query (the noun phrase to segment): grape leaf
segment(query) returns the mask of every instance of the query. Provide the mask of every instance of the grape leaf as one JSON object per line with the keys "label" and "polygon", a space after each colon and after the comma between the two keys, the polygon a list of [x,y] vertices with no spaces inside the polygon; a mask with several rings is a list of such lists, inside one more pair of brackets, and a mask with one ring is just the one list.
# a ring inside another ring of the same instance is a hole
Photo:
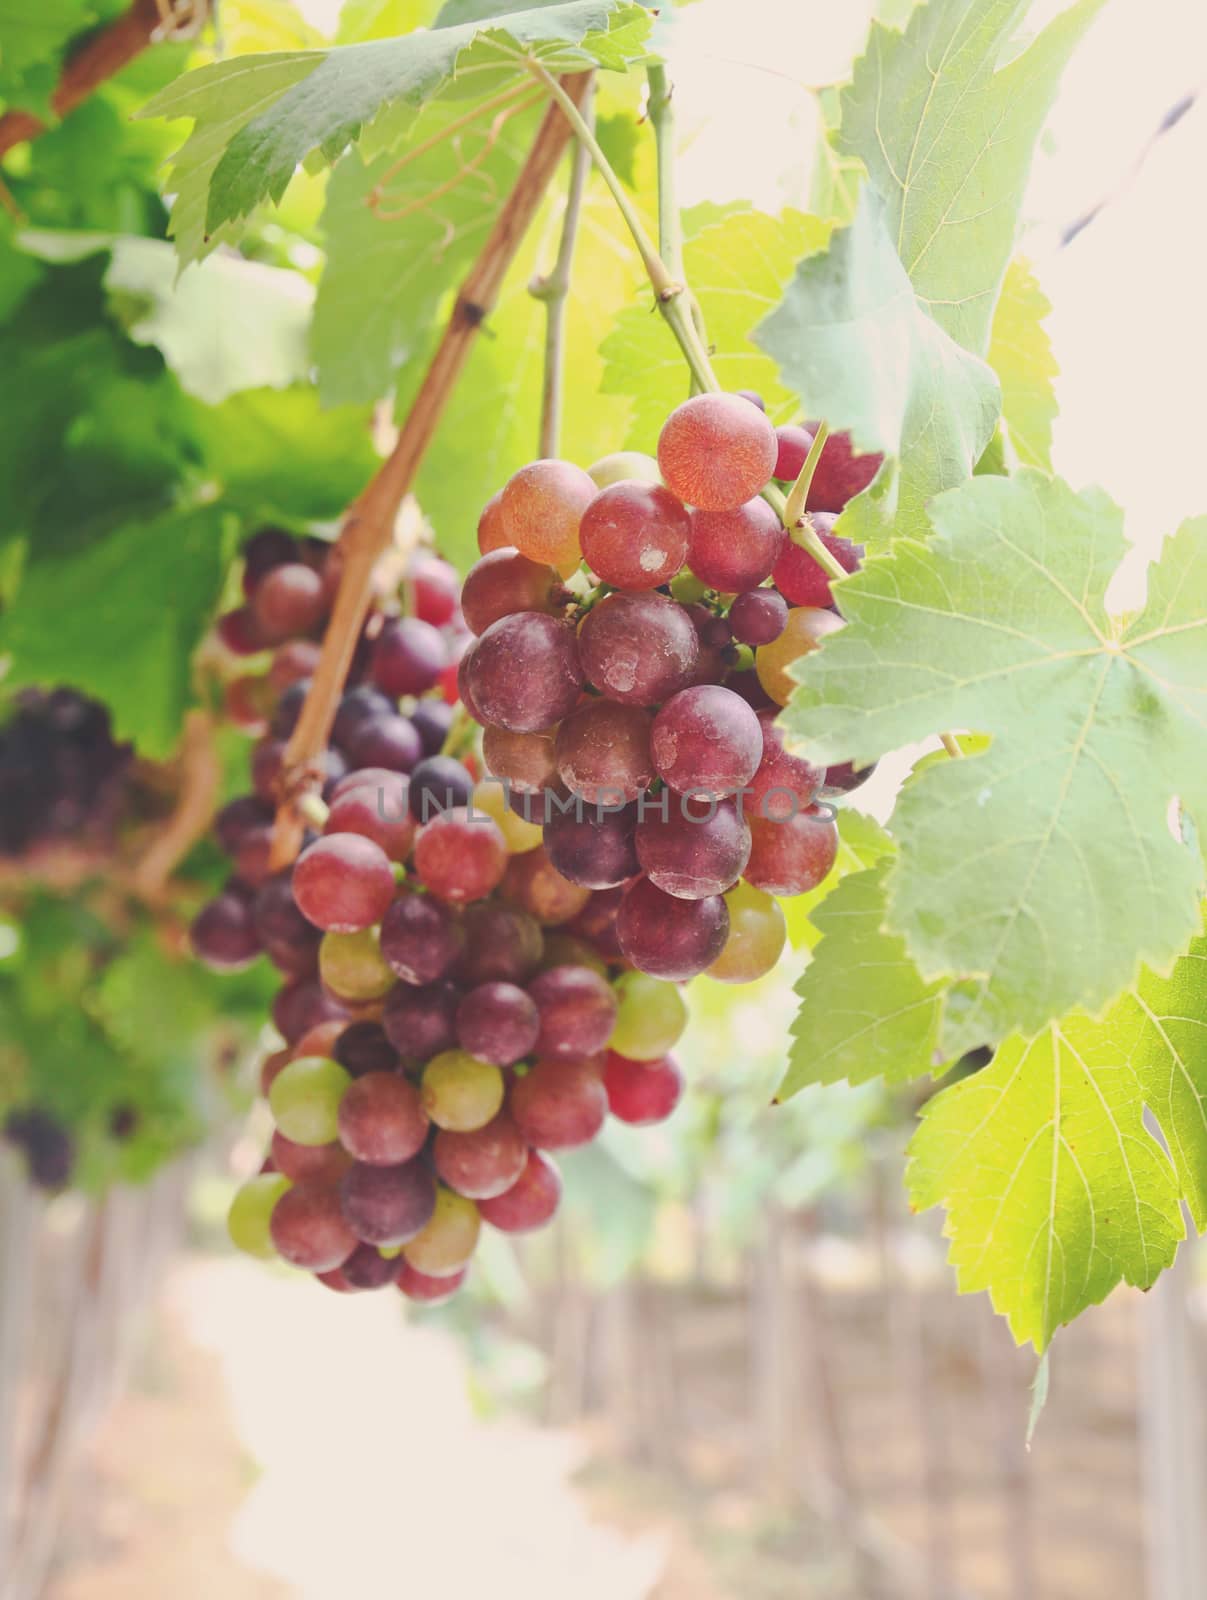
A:
{"label": "grape leaf", "polygon": [[817,760],[868,760],[943,728],[967,726],[994,736],[985,754],[928,766],[902,793],[893,818],[902,855],[890,875],[888,926],[903,935],[924,978],[957,977],[947,1001],[942,1044],[953,1054],[1016,1030],[1029,1035],[1076,1006],[1099,1007],[1134,980],[1141,960],[1159,967],[1173,959],[1196,927],[1202,860],[1166,823],[1174,796],[1202,827],[1207,810],[1207,519],[1185,524],[1150,571],[1145,611],[1126,623],[1106,615],[1103,596],[1125,550],[1120,513],[1099,490],[1076,494],[1061,481],[1024,467],[1014,479],[978,477],[934,502],[935,536],[926,548],[905,540],[840,585],[846,628],[794,669],[802,684],[785,716],[786,728]]}
{"label": "grape leaf", "polygon": [[928,528],[926,504],[934,495],[968,478],[993,434],[999,407],[998,381],[988,366],[958,345],[920,306],[885,227],[881,205],[865,186],[850,226],[835,233],[827,250],[801,263],[780,304],[755,330],[755,342],[777,361],[783,380],[801,396],[806,412],[849,430],[859,449],[884,452],[891,458],[868,491],[847,508],[843,531],[869,544],[902,535],[923,536]]}
{"label": "grape leaf", "polygon": [[554,71],[623,66],[640,54],[651,23],[648,12],[623,0],[566,0],[559,4],[509,14],[504,28],[476,22],[319,51],[246,57],[198,69],[154,98],[142,115],[195,118],[195,128],[177,156],[168,186],[177,193],[177,243],[185,262],[209,251],[266,198],[279,202],[297,167],[312,156],[330,164],[376,123],[367,154],[393,147],[409,130],[420,107],[456,81],[483,96],[517,81],[529,56]]}
{"label": "grape leaf", "polygon": [[1014,246],[1017,220],[1033,151],[1069,56],[1104,0],[1081,0],[1053,20],[1028,47],[1003,61],[1030,0],[933,0],[914,11],[903,33],[874,20],[867,47],[841,97],[837,148],[841,154],[862,159],[870,182],[885,202],[889,234],[922,305],[957,342],[977,354],[985,354],[997,292]]}
{"label": "grape leaf", "polygon": [[837,821],[839,840],[835,863],[825,880],[813,890],[787,898],[781,904],[785,917],[790,943],[794,949],[814,949],[821,937],[814,920],[814,912],[848,875],[864,871],[895,851],[894,842],[874,818],[850,807],[838,808]]}
{"label": "grape leaf", "polygon": [[183,713],[190,701],[190,656],[213,614],[234,547],[235,521],[220,506],[206,505],[165,512],[114,525],[80,547],[61,551],[40,543],[33,548],[23,574],[17,603],[0,621],[0,649],[10,654],[8,684],[62,684],[75,687],[108,704],[117,737],[134,741],[143,755],[160,760],[172,754]]}
{"label": "grape leaf", "polygon": [[1008,266],[993,320],[988,358],[1002,385],[1002,417],[1016,461],[1050,470],[1053,422],[1058,410],[1052,382],[1059,371],[1043,321],[1052,308],[1025,260],[1014,258]]}
{"label": "grape leaf", "polygon": [[158,346],[185,392],[216,405],[239,390],[263,387],[282,388],[308,377],[307,341],[314,290],[300,274],[228,255],[196,264],[177,278],[177,265],[171,245],[152,239],[119,238],[113,241],[111,260],[104,280],[111,304],[133,342]]}
{"label": "grape leaf", "polygon": [[889,1082],[905,1081],[932,1071],[938,1040],[944,984],[923,982],[900,936],[884,930],[887,859],[843,878],[811,915],[821,940],[795,989],[802,1005],[794,1022],[788,1072],[778,1094],[783,1100],[809,1084],[846,1080],[855,1085],[882,1075]]}
{"label": "grape leaf", "polygon": [[[1207,1214],[1207,941],[1199,937],[1165,980],[1148,971],[1098,1020],[1077,1011],[1030,1040],[1011,1036],[988,1067],[941,1093],[926,1107],[911,1146],[907,1183],[914,1207],[946,1206],[952,1259],[963,1291],[989,1290],[996,1309],[1007,1316],[1016,1337],[1044,1350],[1056,1330],[1123,1281],[1146,1289],[1171,1262],[1184,1229],[1179,1200],[1185,1199],[1199,1228]],[[1145,1106],[1155,1115],[1169,1155],[1145,1126]]]}
{"label": "grape leaf", "polygon": [[391,38],[410,33],[418,27],[431,25],[438,9],[438,0],[345,0],[340,10],[335,42],[339,45],[358,43],[373,39]]}
{"label": "grape leaf", "polygon": [[[822,248],[830,232],[826,222],[790,209],[777,218],[744,207],[723,212],[712,206],[700,206],[685,215],[685,270],[704,315],[710,343],[717,348],[712,364],[724,388],[755,388],[762,394],[775,421],[789,420],[800,413],[799,399],[779,378],[774,362],[750,344],[755,326],[778,302],[800,258]],[[625,445],[630,448],[652,451],[665,417],[689,393],[689,381],[681,352],[652,306],[647,283],[634,279],[634,303],[624,309],[600,347],[604,358],[603,393],[627,396],[632,403]]]}

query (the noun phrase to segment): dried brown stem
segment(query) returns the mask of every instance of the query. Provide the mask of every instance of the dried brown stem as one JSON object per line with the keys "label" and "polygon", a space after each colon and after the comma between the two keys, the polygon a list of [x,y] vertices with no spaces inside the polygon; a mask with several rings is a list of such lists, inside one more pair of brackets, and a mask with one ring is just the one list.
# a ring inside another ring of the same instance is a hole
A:
{"label": "dried brown stem", "polygon": [[179,795],[175,809],[136,865],[132,880],[133,891],[141,898],[152,903],[161,900],[174,871],[193,846],[208,830],[216,809],[221,787],[221,765],[214,744],[211,717],[204,710],[193,710],[186,717],[181,751]]}
{"label": "dried brown stem", "polygon": [[[481,325],[494,306],[506,274],[568,144],[571,130],[562,111],[553,105],[547,111],[527,159],[479,257],[461,287],[442,338],[393,449],[349,511],[339,538],[344,558],[342,576],[313,681],[284,757],[285,786],[274,835],[271,864],[279,870],[295,858],[304,831],[295,803],[297,796],[313,785],[370,601],[374,566],[390,541],[399,509],[412,483]],[[591,80],[586,73],[564,78],[564,89],[578,106]]]}

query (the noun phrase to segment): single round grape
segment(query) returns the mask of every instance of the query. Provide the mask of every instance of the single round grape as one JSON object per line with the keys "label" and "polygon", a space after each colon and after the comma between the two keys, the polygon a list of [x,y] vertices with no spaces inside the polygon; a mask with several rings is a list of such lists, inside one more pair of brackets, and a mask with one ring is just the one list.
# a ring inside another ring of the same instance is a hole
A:
{"label": "single round grape", "polygon": [[512,547],[504,546],[482,557],[470,570],[465,579],[461,599],[466,624],[472,633],[480,635],[494,622],[507,615],[530,611],[552,613],[556,610],[555,596],[560,586],[559,575],[552,566],[532,561]]}
{"label": "single round grape", "polygon": [[328,1184],[301,1183],[291,1186],[278,1201],[271,1217],[271,1234],[277,1253],[292,1265],[313,1272],[326,1272],[340,1267],[355,1250],[358,1240],[341,1211],[340,1189]]}
{"label": "single round grape", "polygon": [[622,953],[636,968],[652,976],[675,982],[685,981],[703,971],[719,957],[728,935],[728,914],[724,899],[719,895],[697,900],[682,900],[667,894],[643,878],[626,889],[617,920],[617,934]]}
{"label": "single round grape", "polygon": [[618,1003],[610,984],[596,972],[584,967],[562,966],[543,971],[529,984],[528,993],[538,1007],[540,1026],[536,1049],[541,1058],[558,1060],[591,1056],[605,1047],[615,1025]]}
{"label": "single round grape", "polygon": [[655,1124],[666,1120],[680,1103],[685,1087],[685,1079],[681,1068],[673,1056],[668,1055],[652,1060],[632,1060],[609,1049],[603,1075],[610,1113],[625,1123],[641,1126]]}
{"label": "single round grape", "polygon": [[305,1146],[288,1139],[278,1129],[274,1132],[270,1145],[270,1156],[277,1171],[292,1181],[330,1186],[338,1183],[351,1163],[351,1158],[341,1144],[334,1142],[319,1146]]}
{"label": "single round grape", "polygon": [[778,721],[778,710],[770,708],[757,713],[763,736],[763,756],[744,796],[746,815],[767,820],[782,820],[808,808],[816,798],[824,777],[824,771],[801,756],[788,751]]}
{"label": "single round grape", "polygon": [[[883,461],[883,455],[876,453],[854,455],[849,432],[831,433],[823,447],[806,500],[806,509],[810,512],[838,513],[842,511],[850,499],[870,486]],[[814,432],[817,424],[807,424]]]}
{"label": "single round grape", "polygon": [[658,593],[617,593],[607,596],[590,610],[579,631],[579,650],[582,668],[591,684],[610,700],[641,706],[657,705],[690,682],[699,662],[700,646],[697,630],[684,607]]}
{"label": "single round grape", "polygon": [[849,761],[827,767],[819,792],[820,796],[826,798],[836,798],[847,794],[862,786],[875,773],[878,763],[874,761],[858,767]]}
{"label": "single round grape", "polygon": [[544,942],[541,927],[531,914],[519,907],[491,900],[470,905],[462,917],[466,944],[453,970],[456,980],[468,987],[495,981],[523,984],[540,964]]}
{"label": "single round grape", "polygon": [[465,935],[460,923],[447,905],[430,895],[402,894],[388,909],[381,925],[381,949],[383,957],[396,974],[408,984],[419,985],[434,983],[449,972],[465,945]]}
{"label": "single round grape", "polygon": [[407,1299],[422,1304],[439,1304],[453,1298],[463,1285],[467,1275],[467,1269],[438,1277],[420,1272],[404,1259],[397,1281],[397,1286]]}
{"label": "single round grape", "polygon": [[291,1187],[291,1178],[283,1173],[274,1172],[257,1175],[243,1184],[236,1193],[228,1213],[227,1226],[231,1241],[241,1252],[262,1260],[274,1260],[277,1254],[271,1231],[271,1219],[277,1203]]}
{"label": "single round grape", "polygon": [[413,592],[415,615],[423,621],[439,628],[450,622],[456,614],[458,603],[460,582],[458,573],[451,563],[434,554],[420,553],[412,561],[406,578]]}
{"label": "single round grape", "polygon": [[361,1021],[347,1025],[332,1042],[327,1051],[355,1079],[377,1072],[393,1072],[399,1067],[399,1055],[389,1041],[381,1024],[373,1021]]}
{"label": "single round grape", "polygon": [[590,896],[590,890],[565,878],[553,865],[546,850],[542,847],[510,859],[503,881],[503,895],[526,911],[541,925],[555,926],[569,921],[583,908]]}
{"label": "single round grape", "polygon": [[509,1095],[508,1109],[521,1134],[530,1145],[547,1150],[571,1149],[590,1143],[600,1132],[607,1117],[607,1098],[600,1074],[600,1059],[543,1060],[514,1082]]}
{"label": "single round grape", "polygon": [[463,764],[450,756],[438,754],[426,758],[417,765],[411,775],[409,787],[409,803],[413,818],[422,824],[455,807],[466,807],[471,800],[474,786],[473,778]]}
{"label": "single round grape", "polygon": [[757,717],[745,701],[728,689],[715,684],[695,686],[681,691],[665,703],[655,718],[650,742],[656,771],[678,793],[720,798],[744,789],[757,769],[763,750],[762,732]]}
{"label": "single round grape", "polygon": [[542,459],[525,466],[512,476],[502,491],[501,512],[509,543],[532,560],[560,568],[579,559],[579,525],[584,512],[598,491],[592,479],[580,468],[566,461]]}
{"label": "single round grape", "polygon": [[[792,606],[826,608],[834,604],[831,576],[804,547],[788,541],[777,561],[772,575],[777,588]],[[855,572],[862,564],[865,547],[824,530],[820,525],[824,517],[819,513],[813,520],[821,542],[847,572]]]}
{"label": "single round grape", "polygon": [[437,1127],[460,1132],[469,1132],[483,1126],[494,1117],[502,1105],[505,1089],[503,1074],[496,1065],[477,1059],[462,1049],[450,1049],[433,1058],[425,1068],[422,1081],[422,1102],[427,1115]]}
{"label": "single round grape", "polygon": [[398,985],[387,999],[381,1021],[388,1040],[406,1061],[424,1062],[456,1044],[455,1016],[459,993],[452,983],[439,982],[422,986]]}
{"label": "single round grape", "polygon": [[559,726],[555,748],[559,774],[566,787],[591,805],[617,807],[634,799],[647,788],[655,773],[649,748],[653,714],[642,708],[605,699],[593,699],[575,709]]}
{"label": "single round grape", "polygon": [[610,978],[608,965],[596,949],[578,936],[558,930],[554,930],[546,935],[541,967],[542,972],[563,966],[587,968],[605,980]]}
{"label": "single round grape", "polygon": [[378,929],[370,928],[350,934],[327,932],[323,937],[319,952],[319,970],[323,983],[331,993],[344,1000],[352,1002],[369,1001],[383,998],[394,986],[395,974],[382,957]]}
{"label": "single round grape", "polygon": [[524,796],[510,793],[506,785],[491,779],[478,784],[473,791],[472,804],[475,812],[489,817],[496,823],[503,835],[509,854],[519,854],[539,846],[542,840],[542,827],[522,814]]}
{"label": "single round grape", "polygon": [[495,727],[487,727],[483,733],[482,750],[486,768],[493,775],[508,782],[517,793],[538,794],[557,781],[555,753],[555,730],[530,733],[515,732]]}
{"label": "single round grape", "polygon": [[415,616],[386,619],[373,646],[372,671],[374,683],[393,700],[405,695],[421,695],[434,686],[448,662],[448,649],[440,630]]}
{"label": "single round grape", "polygon": [[366,723],[395,715],[397,711],[397,703],[372,685],[362,684],[345,692],[338,705],[332,729],[332,740],[343,749],[349,747],[356,731]]}
{"label": "single round grape", "polygon": [[468,992],[459,1003],[456,1016],[457,1037],[461,1048],[475,1058],[503,1067],[512,1065],[533,1052],[540,1030],[540,1014],[535,1000],[524,990],[512,983],[496,981],[479,985]]}
{"label": "single round grape", "polygon": [[406,1078],[392,1072],[374,1072],[354,1080],[346,1092],[339,1107],[339,1137],[344,1148],[357,1160],[373,1166],[393,1166],[409,1160],[423,1149],[427,1137],[429,1121],[421,1103],[419,1092]]}
{"label": "single round grape", "polygon": [[787,936],[785,917],[781,907],[772,896],[746,882],[735,886],[726,896],[730,919],[730,935],[720,956],[707,970],[706,976],[723,983],[744,984],[756,981],[775,967],[785,947]]}
{"label": "single round grape", "polygon": [[831,816],[805,809],[784,822],[751,817],[752,851],[745,872],[746,881],[772,895],[790,896],[807,892],[815,888],[827,877],[835,862],[838,846],[837,826]]}
{"label": "single round grape", "polygon": [[738,595],[729,611],[729,620],[734,639],[751,646],[767,645],[781,636],[787,623],[789,608],[783,596],[774,588],[754,588]]}
{"label": "single round grape", "polygon": [[789,424],[775,428],[778,450],[774,476],[779,480],[794,483],[799,476],[814,442],[814,434],[800,424]]}
{"label": "single round grape", "polygon": [[272,824],[274,813],[272,806],[257,796],[247,795],[238,797],[224,805],[217,814],[214,823],[215,836],[220,849],[229,857],[234,857],[246,836]]}
{"label": "single round grape", "polygon": [[394,897],[395,883],[391,862],[380,846],[359,834],[337,834],[325,835],[303,851],[293,870],[292,885],[295,901],[307,919],[325,931],[356,932],[379,923]]}
{"label": "single round grape", "polygon": [[696,900],[723,893],[739,879],[750,855],[751,844],[750,830],[733,801],[692,803],[670,795],[666,813],[651,808],[637,826],[635,839],[637,856],[644,874],[656,887],[677,898]]}
{"label": "single round grape", "polygon": [[360,1242],[388,1248],[405,1244],[420,1232],[431,1218],[436,1204],[436,1182],[425,1160],[415,1158],[400,1165],[388,1167],[357,1163],[344,1175],[339,1188],[340,1204],[345,1221]]}
{"label": "single round grape", "polygon": [[553,868],[570,883],[593,890],[615,887],[636,875],[640,868],[635,845],[636,808],[630,805],[619,811],[585,807],[553,814],[544,826],[544,850]]}
{"label": "single round grape", "polygon": [[198,960],[216,971],[229,972],[240,970],[250,965],[262,951],[262,941],[256,925],[253,905],[244,897],[225,891],[204,906],[193,921],[190,931],[191,948]]}
{"label": "single round grape", "polygon": [[340,1270],[343,1278],[351,1289],[360,1292],[380,1290],[396,1283],[400,1272],[399,1260],[387,1258],[374,1246],[361,1244]]}
{"label": "single round grape", "polygon": [[682,501],[700,509],[714,511],[733,510],[759,493],[773,476],[779,450],[774,429],[766,416],[739,395],[706,393],[690,398],[675,409],[665,422],[658,441],[658,461],[665,483]]}
{"label": "single round grape", "polygon": [[693,511],[691,518],[691,535],[688,559],[692,572],[710,587],[724,593],[734,593],[753,588],[770,577],[787,539],[787,532],[771,507],[761,499],[752,499],[732,511]]}
{"label": "single round grape", "polygon": [[414,851],[414,867],[419,880],[438,898],[453,904],[463,904],[484,898],[502,881],[509,859],[505,839],[497,824],[483,814],[472,814],[468,807],[459,806],[436,816],[420,829]]}
{"label": "single round grape", "polygon": [[558,1169],[552,1160],[540,1150],[529,1149],[523,1172],[512,1187],[497,1197],[478,1201],[481,1218],[500,1231],[508,1233],[525,1233],[545,1226],[556,1212],[561,1199],[562,1183]]}
{"label": "single round grape", "polygon": [[223,614],[217,619],[216,630],[218,639],[222,646],[233,655],[243,657],[257,654],[268,648],[269,644],[251,605],[243,605]]}
{"label": "single round grape", "polygon": [[512,545],[504,521],[502,511],[502,490],[499,490],[488,500],[481,513],[478,524],[477,533],[478,548],[481,554],[486,554],[498,548]]}
{"label": "single round grape", "polygon": [[474,1200],[494,1198],[503,1194],[519,1180],[527,1164],[528,1148],[510,1116],[501,1113],[482,1128],[471,1132],[441,1131],[434,1140],[433,1153],[436,1170],[442,1181],[457,1193]]}
{"label": "single round grape", "polygon": [[301,1057],[290,1062],[274,1080],[269,1096],[269,1104],[276,1125],[285,1136],[297,1144],[315,1146],[331,1143],[339,1136],[338,1116],[340,1101],[352,1080],[347,1072],[333,1059],[320,1057]]}
{"label": "single round grape", "polygon": [[244,564],[242,582],[244,593],[250,596],[266,574],[274,568],[299,559],[299,548],[296,539],[285,530],[269,526],[257,530],[245,543],[241,552]]}
{"label": "single round grape", "polygon": [[415,837],[415,823],[410,813],[404,777],[395,775],[404,786],[401,801],[383,786],[366,785],[359,788],[347,788],[333,798],[324,831],[328,834],[351,833],[370,839],[381,848],[392,862],[406,862]]}
{"label": "single round grape", "polygon": [[292,636],[310,633],[323,620],[327,609],[327,600],[321,577],[304,563],[289,562],[271,569],[257,585],[251,603],[260,630],[269,643],[280,643]]}
{"label": "single round grape", "polygon": [[530,611],[509,615],[492,624],[479,638],[471,656],[467,679],[476,718],[515,732],[539,732],[559,722],[577,703],[583,680],[576,638],[571,625],[544,614]]}
{"label": "single round grape", "polygon": [[425,756],[439,755],[450,731],[456,714],[454,708],[446,700],[427,697],[418,702],[410,715],[412,726],[420,738]]}
{"label": "single round grape", "polygon": [[414,1268],[429,1277],[447,1276],[460,1272],[472,1256],[477,1245],[481,1225],[479,1213],[474,1202],[444,1186],[439,1186],[433,1214],[422,1231],[405,1245],[404,1254],[406,1261]]}
{"label": "single round grape", "polygon": [[680,989],[674,984],[657,979],[638,971],[623,973],[614,986],[618,1001],[617,1019],[608,1043],[610,1049],[634,1060],[647,1061],[661,1058],[678,1042],[688,1023],[688,1008]]}
{"label": "single round grape", "polygon": [[409,719],[396,712],[385,716],[364,718],[355,727],[345,748],[351,764],[357,767],[380,767],[399,773],[410,773],[423,757],[422,740]]}
{"label": "single round grape", "polygon": [[629,480],[615,483],[601,492],[583,514],[580,532],[582,553],[589,567],[604,582],[624,590],[649,590],[668,582],[677,574],[687,558],[692,519],[681,502],[662,485]]}
{"label": "single round grape", "polygon": [[842,628],[842,620],[829,611],[812,608],[797,608],[790,611],[784,631],[777,640],[757,650],[755,660],[759,680],[768,696],[778,706],[786,705],[796,687],[796,681],[788,671],[791,664],[821,645],[825,637]]}
{"label": "single round grape", "polygon": [[313,1027],[327,1020],[349,1020],[349,1006],[325,992],[317,977],[302,977],[285,984],[274,998],[272,1006],[272,1019],[279,1032],[290,1043],[296,1042]]}

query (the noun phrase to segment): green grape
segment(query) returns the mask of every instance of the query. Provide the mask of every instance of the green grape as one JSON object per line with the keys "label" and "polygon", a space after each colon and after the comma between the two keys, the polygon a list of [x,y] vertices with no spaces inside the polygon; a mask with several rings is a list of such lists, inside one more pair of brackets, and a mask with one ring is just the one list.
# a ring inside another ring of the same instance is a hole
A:
{"label": "green grape", "polygon": [[502,1105],[505,1089],[503,1074],[498,1067],[474,1057],[464,1050],[454,1049],[442,1052],[430,1061],[424,1071],[421,1090],[423,1105],[431,1121],[442,1129],[459,1132],[470,1132],[482,1127],[494,1117]]}
{"label": "green grape", "polygon": [[471,1259],[477,1243],[481,1224],[479,1212],[474,1202],[441,1185],[437,1194],[435,1211],[423,1230],[402,1248],[407,1261],[418,1270],[430,1276],[448,1276],[458,1271]]}
{"label": "green grape", "polygon": [[601,491],[621,481],[635,481],[653,485],[660,485],[662,481],[660,468],[656,459],[644,453],[633,451],[620,451],[602,457],[587,469],[590,476]]}
{"label": "green grape", "polygon": [[705,975],[723,983],[747,984],[763,976],[777,964],[786,942],[786,925],[782,909],[773,896],[742,881],[725,895],[730,917],[730,930],[724,949]]}
{"label": "green grape", "polygon": [[312,1146],[328,1144],[337,1140],[339,1135],[338,1111],[343,1095],[352,1080],[347,1071],[334,1060],[317,1056],[305,1056],[292,1061],[276,1076],[269,1093],[269,1105],[278,1128],[285,1137],[298,1144]]}
{"label": "green grape", "polygon": [[351,933],[326,932],[319,946],[319,970],[323,983],[331,993],[341,999],[351,1001],[367,1001],[383,998],[394,986],[397,976],[381,955],[380,928],[375,926]]}
{"label": "green grape", "polygon": [[634,970],[623,975],[615,985],[619,1006],[616,1024],[608,1042],[609,1048],[630,1060],[658,1060],[671,1049],[683,1034],[688,1018],[688,1007],[678,986]]}
{"label": "green grape", "polygon": [[239,1188],[231,1204],[227,1222],[229,1237],[238,1250],[262,1260],[274,1260],[277,1254],[270,1232],[271,1217],[278,1201],[293,1186],[288,1178],[278,1173],[258,1174]]}

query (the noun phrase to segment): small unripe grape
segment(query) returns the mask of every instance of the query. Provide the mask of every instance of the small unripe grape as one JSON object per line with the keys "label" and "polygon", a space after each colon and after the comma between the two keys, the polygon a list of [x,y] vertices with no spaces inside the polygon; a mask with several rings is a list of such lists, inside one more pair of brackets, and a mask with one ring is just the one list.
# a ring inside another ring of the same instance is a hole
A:
{"label": "small unripe grape", "polygon": [[319,970],[323,983],[336,997],[355,1002],[381,999],[395,986],[395,974],[382,955],[378,928],[370,928],[349,934],[330,932],[324,934],[319,951]]}
{"label": "small unripe grape", "polygon": [[824,638],[844,627],[842,620],[829,611],[811,608],[798,608],[790,611],[783,633],[775,641],[756,650],[755,665],[760,683],[769,697],[779,706],[786,706],[797,685],[787,670],[793,662],[820,646]]}
{"label": "small unripe grape", "polygon": [[664,425],[658,443],[658,461],[665,483],[683,502],[706,511],[734,510],[761,492],[773,476],[779,449],[774,429],[764,414],[738,395],[706,393],[691,397],[674,410]]}
{"label": "small unripe grape", "polygon": [[404,1246],[404,1257],[410,1265],[430,1277],[446,1276],[460,1271],[472,1257],[479,1238],[481,1222],[477,1207],[473,1201],[441,1185],[438,1190],[433,1214],[423,1230]]}
{"label": "small unripe grape", "polygon": [[540,845],[542,841],[542,828],[538,823],[527,820],[515,806],[507,789],[501,782],[486,780],[474,789],[472,802],[474,810],[495,822],[503,836],[509,854],[521,854]]}
{"label": "small unripe grape", "polygon": [[609,1048],[632,1060],[656,1060],[672,1049],[684,1032],[688,1019],[687,1003],[677,985],[635,971],[623,974],[615,986],[619,1004],[616,1022],[608,1042]]}
{"label": "small unripe grape", "polygon": [[782,909],[773,897],[748,883],[739,883],[725,896],[730,918],[730,931],[724,949],[705,975],[723,983],[746,984],[761,978],[777,964],[786,942],[786,924]]}
{"label": "small unripe grape", "polygon": [[232,1243],[242,1252],[262,1260],[275,1260],[277,1253],[271,1234],[271,1218],[277,1203],[291,1186],[291,1178],[281,1173],[267,1173],[257,1175],[242,1185],[234,1197],[228,1216],[228,1230]]}
{"label": "small unripe grape", "polygon": [[424,1110],[438,1128],[459,1132],[470,1132],[482,1127],[496,1115],[503,1103],[505,1082],[499,1067],[471,1056],[463,1049],[452,1049],[444,1052],[430,1060],[424,1071],[421,1091]]}
{"label": "small unripe grape", "polygon": [[271,1087],[268,1101],[276,1124],[283,1134],[297,1144],[312,1146],[328,1144],[337,1139],[339,1131],[338,1116],[340,1101],[352,1080],[349,1074],[333,1059],[318,1057],[301,1057],[289,1063],[277,1076]]}
{"label": "small unripe grape", "polygon": [[622,451],[606,455],[591,465],[587,470],[592,479],[601,491],[619,482],[629,480],[655,485],[661,484],[661,473],[656,459],[649,455],[633,451]]}

